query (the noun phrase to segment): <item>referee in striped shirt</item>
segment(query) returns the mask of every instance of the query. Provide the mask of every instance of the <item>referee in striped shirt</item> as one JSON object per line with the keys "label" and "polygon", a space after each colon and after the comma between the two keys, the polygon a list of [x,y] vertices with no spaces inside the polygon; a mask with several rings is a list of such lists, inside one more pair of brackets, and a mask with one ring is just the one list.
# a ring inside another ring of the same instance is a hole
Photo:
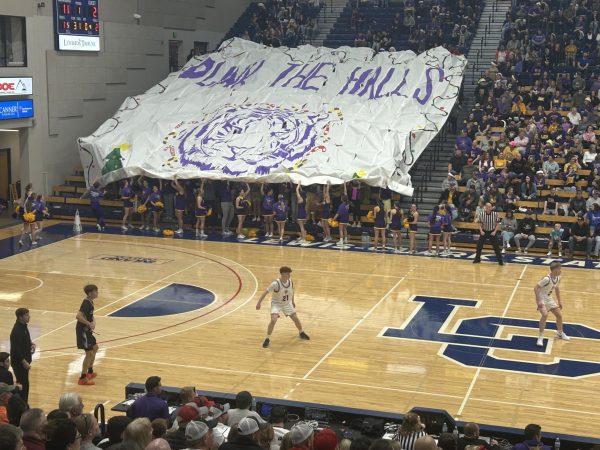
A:
{"label": "referee in striped shirt", "polygon": [[490,241],[491,244],[495,252],[497,259],[499,265],[504,265],[501,252],[496,235],[499,231],[500,225],[497,212],[493,211],[491,203],[487,202],[484,207],[484,210],[478,218],[480,237],[477,244],[476,255],[472,263],[480,263],[481,253],[484,245],[486,241]]}

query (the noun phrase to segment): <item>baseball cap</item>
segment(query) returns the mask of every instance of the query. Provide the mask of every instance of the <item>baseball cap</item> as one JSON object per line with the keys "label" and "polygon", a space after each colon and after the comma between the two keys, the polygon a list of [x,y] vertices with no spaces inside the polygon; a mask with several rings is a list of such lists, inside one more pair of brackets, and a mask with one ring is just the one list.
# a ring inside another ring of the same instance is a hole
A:
{"label": "baseball cap", "polygon": [[228,403],[224,405],[218,404],[216,404],[208,409],[208,415],[212,420],[217,419],[224,414],[226,414],[230,408],[230,406]]}
{"label": "baseball cap", "polygon": [[290,433],[290,437],[293,445],[299,444],[307,440],[314,432],[314,428],[310,424],[306,423],[298,423],[291,428]]}
{"label": "baseball cap", "polygon": [[3,382],[0,382],[0,394],[2,394],[8,392],[12,392],[15,388],[15,386],[13,385],[9,385]]}
{"label": "baseball cap", "polygon": [[206,422],[200,421],[190,421],[187,425],[185,431],[185,437],[186,441],[190,442],[194,442],[199,440],[203,438],[213,427],[209,426]]}
{"label": "baseball cap", "polygon": [[249,416],[244,418],[238,423],[237,428],[238,434],[242,436],[248,436],[260,430],[264,429],[267,425],[267,423],[261,419],[253,416]]}
{"label": "baseball cap", "polygon": [[326,428],[316,434],[314,438],[313,446],[315,450],[336,450],[338,443],[338,439],[337,435],[334,430],[330,428]]}
{"label": "baseball cap", "polygon": [[183,423],[190,422],[194,420],[198,417],[198,410],[197,410],[192,407],[187,405],[182,405],[177,412],[178,421]]}

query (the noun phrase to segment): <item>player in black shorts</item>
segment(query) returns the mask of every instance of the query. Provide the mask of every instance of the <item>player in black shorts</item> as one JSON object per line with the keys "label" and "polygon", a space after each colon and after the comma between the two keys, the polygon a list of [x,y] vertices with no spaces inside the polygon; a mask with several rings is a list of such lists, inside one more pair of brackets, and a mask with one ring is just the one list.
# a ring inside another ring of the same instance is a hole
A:
{"label": "player in black shorts", "polygon": [[85,357],[83,361],[81,375],[78,381],[78,385],[93,385],[96,383],[92,380],[98,375],[93,371],[93,366],[98,347],[93,332],[95,328],[94,309],[94,301],[98,296],[98,288],[94,285],[85,285],[84,290],[87,297],[83,301],[76,316],[77,321],[76,328],[77,347],[85,351]]}

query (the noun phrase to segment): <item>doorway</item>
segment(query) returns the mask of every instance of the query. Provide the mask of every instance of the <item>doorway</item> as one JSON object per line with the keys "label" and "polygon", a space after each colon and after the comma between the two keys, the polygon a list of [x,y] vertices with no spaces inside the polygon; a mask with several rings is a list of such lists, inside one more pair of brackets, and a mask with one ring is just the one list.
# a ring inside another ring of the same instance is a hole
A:
{"label": "doorway", "polygon": [[169,72],[175,72],[179,70],[181,66],[180,61],[180,49],[182,44],[182,40],[169,40]]}
{"label": "doorway", "polygon": [[11,150],[7,148],[2,148],[4,149],[0,149],[0,199],[9,200],[10,195],[9,194],[10,184],[12,183],[11,168]]}

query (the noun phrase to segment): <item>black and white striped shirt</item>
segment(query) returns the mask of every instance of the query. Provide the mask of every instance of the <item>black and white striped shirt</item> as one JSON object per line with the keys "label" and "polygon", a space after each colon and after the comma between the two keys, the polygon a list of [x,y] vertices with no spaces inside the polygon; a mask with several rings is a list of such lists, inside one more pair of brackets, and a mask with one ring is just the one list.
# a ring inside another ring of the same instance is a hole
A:
{"label": "black and white striped shirt", "polygon": [[498,216],[497,212],[493,211],[490,214],[484,211],[480,214],[479,221],[481,222],[483,231],[487,232],[491,232],[495,230],[498,222]]}
{"label": "black and white striped shirt", "polygon": [[402,450],[413,450],[415,442],[419,437],[426,436],[426,431],[416,431],[406,434],[398,434],[397,439],[400,443]]}

